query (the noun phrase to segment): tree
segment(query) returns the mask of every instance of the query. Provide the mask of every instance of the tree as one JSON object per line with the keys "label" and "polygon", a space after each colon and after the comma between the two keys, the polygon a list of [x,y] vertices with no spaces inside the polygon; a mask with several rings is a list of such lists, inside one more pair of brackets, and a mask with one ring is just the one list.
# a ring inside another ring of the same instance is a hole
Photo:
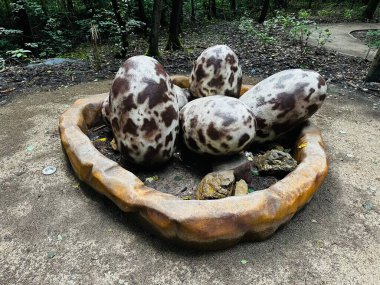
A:
{"label": "tree", "polygon": [[363,17],[367,19],[373,19],[374,15],[375,12],[378,5],[380,1],[380,0],[369,0],[366,8],[363,13]]}
{"label": "tree", "polygon": [[195,6],[195,0],[190,0],[191,2],[191,16],[190,18],[193,23],[196,19]]}
{"label": "tree", "polygon": [[230,7],[232,11],[234,16],[236,16],[237,10],[236,12],[237,6],[236,0],[230,0]]}
{"label": "tree", "polygon": [[264,22],[269,10],[269,5],[270,0],[264,0],[264,1],[258,22],[261,24]]}
{"label": "tree", "polygon": [[26,5],[25,1],[21,0],[17,0],[15,4],[15,8],[13,11],[15,17],[15,21],[16,27],[23,31],[22,40],[24,44],[28,42],[32,42],[33,40],[33,33],[32,28],[30,22],[29,16],[26,9]]}
{"label": "tree", "polygon": [[153,11],[152,16],[153,14],[152,21],[151,30],[149,40],[149,47],[147,53],[147,55],[152,56],[159,56],[158,44],[159,38],[160,19],[161,13],[161,0],[154,0],[153,5]]}
{"label": "tree", "polygon": [[137,4],[137,16],[140,21],[146,24],[148,24],[147,19],[145,12],[144,5],[144,1],[142,0],[136,0]]}
{"label": "tree", "polygon": [[122,18],[117,0],[111,0],[112,6],[115,16],[116,20],[121,31],[121,43],[122,45],[121,50],[119,54],[120,57],[125,57],[127,52],[128,46],[127,32],[127,28],[125,20]]}
{"label": "tree", "polygon": [[184,0],[172,0],[172,7],[170,21],[169,32],[169,36],[168,41],[166,46],[166,50],[175,50],[182,49],[182,47],[179,39],[180,23],[180,16],[182,8],[182,1]]}
{"label": "tree", "polygon": [[210,8],[211,16],[212,18],[216,18],[216,0],[209,0],[210,4]]}
{"label": "tree", "polygon": [[370,68],[366,78],[365,81],[368,82],[380,82],[380,47],[377,52],[374,60]]}

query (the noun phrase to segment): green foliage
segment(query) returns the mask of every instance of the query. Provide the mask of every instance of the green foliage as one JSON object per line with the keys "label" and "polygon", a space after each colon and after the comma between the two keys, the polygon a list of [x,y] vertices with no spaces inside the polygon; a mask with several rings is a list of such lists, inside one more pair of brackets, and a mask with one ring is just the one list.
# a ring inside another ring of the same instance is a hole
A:
{"label": "green foliage", "polygon": [[29,50],[21,49],[17,49],[15,50],[11,50],[6,52],[6,54],[11,55],[9,56],[13,59],[17,59],[24,60],[28,58],[28,54],[31,54],[31,51]]}
{"label": "green foliage", "polygon": [[65,32],[61,28],[61,23],[57,19],[53,18],[49,18],[43,30],[42,29],[42,34],[44,38],[42,41],[38,42],[38,47],[39,45],[41,51],[39,55],[41,57],[50,57],[68,50],[72,47],[72,43],[67,39],[69,38]]}
{"label": "green foliage", "polygon": [[346,9],[344,12],[344,18],[347,20],[351,20],[353,19],[354,11],[353,9]]}
{"label": "green foliage", "polygon": [[239,24],[239,30],[255,37],[261,44],[265,46],[270,44],[274,44],[275,38],[269,34],[269,32],[270,26],[263,24],[262,29],[254,28],[253,21],[252,19],[248,19],[247,17],[242,17]]}
{"label": "green foliage", "polygon": [[371,49],[376,49],[380,48],[380,30],[371,30],[373,31],[368,31],[366,35],[366,42],[367,46]]}
{"label": "green foliage", "polygon": [[3,50],[9,50],[14,49],[17,47],[14,43],[20,36],[22,33],[22,31],[21,30],[13,29],[7,29],[3,27],[0,27],[0,51]]}
{"label": "green foliage", "polygon": [[318,42],[318,48],[322,48],[327,42],[331,42],[331,33],[329,29],[324,29],[320,28],[317,26],[315,26],[315,28],[318,33],[318,39],[317,44]]}

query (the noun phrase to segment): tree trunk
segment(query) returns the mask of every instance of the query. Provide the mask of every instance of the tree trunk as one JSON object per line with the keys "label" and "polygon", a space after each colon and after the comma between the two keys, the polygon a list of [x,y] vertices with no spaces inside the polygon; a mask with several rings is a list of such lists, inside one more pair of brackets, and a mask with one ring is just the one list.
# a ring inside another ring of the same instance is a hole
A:
{"label": "tree trunk", "polygon": [[121,31],[121,41],[122,47],[119,55],[122,57],[125,57],[127,52],[128,47],[128,43],[126,27],[126,23],[124,19],[122,18],[119,7],[118,2],[118,0],[111,0],[112,6],[115,16],[116,20]]}
{"label": "tree trunk", "polygon": [[147,21],[146,13],[145,15],[144,1],[142,0],[137,0],[137,16],[139,20],[140,21],[145,23],[145,24],[149,23]]}
{"label": "tree trunk", "polygon": [[196,20],[195,5],[195,0],[191,0],[191,16],[190,18],[191,22],[197,21]]}
{"label": "tree trunk", "polygon": [[210,2],[210,12],[212,13],[210,13],[212,18],[216,18],[216,0],[209,0]]}
{"label": "tree trunk", "polygon": [[179,39],[180,23],[180,19],[182,3],[182,0],[172,0],[172,8],[170,20],[169,35],[168,41],[166,46],[166,50],[177,50],[182,49],[182,47]]}
{"label": "tree trunk", "polygon": [[380,82],[380,47],[377,52],[374,60],[370,68],[366,78],[365,81],[368,82]]}
{"label": "tree trunk", "polygon": [[290,0],[277,0],[276,3],[277,6],[282,8],[285,9],[288,7],[289,1]]}
{"label": "tree trunk", "polygon": [[264,0],[263,6],[261,12],[260,16],[258,20],[259,23],[262,24],[264,22],[269,10],[269,4],[270,0]]}
{"label": "tree trunk", "polygon": [[210,20],[212,19],[210,5],[210,0],[204,0],[203,3],[205,14],[207,15],[207,19]]}
{"label": "tree trunk", "polygon": [[74,12],[74,8],[73,1],[71,0],[67,0],[67,10],[70,12]]}
{"label": "tree trunk", "polygon": [[312,7],[313,0],[309,0],[308,5],[308,9],[311,9]]}
{"label": "tree trunk", "polygon": [[373,19],[374,15],[375,12],[378,5],[380,1],[380,0],[369,0],[368,3],[368,4],[364,12],[363,13],[363,17],[367,19]]}
{"label": "tree trunk", "polygon": [[165,4],[163,8],[162,6],[160,18],[160,25],[163,27],[167,27],[169,25],[168,20],[167,14],[168,10],[168,6],[166,5]]}
{"label": "tree trunk", "polygon": [[230,7],[232,11],[234,16],[236,16],[236,12],[237,6],[236,0],[230,0]]}
{"label": "tree trunk", "polygon": [[148,56],[159,56],[158,44],[159,40],[160,17],[161,15],[161,0],[154,0],[153,5],[153,13],[151,31],[149,41],[149,47],[147,53]]}
{"label": "tree trunk", "polygon": [[32,42],[33,40],[33,33],[32,28],[30,24],[30,20],[26,10],[25,7],[25,1],[21,0],[16,2],[21,6],[21,8],[14,12],[15,18],[16,19],[15,23],[17,28],[23,31],[22,39],[22,43]]}

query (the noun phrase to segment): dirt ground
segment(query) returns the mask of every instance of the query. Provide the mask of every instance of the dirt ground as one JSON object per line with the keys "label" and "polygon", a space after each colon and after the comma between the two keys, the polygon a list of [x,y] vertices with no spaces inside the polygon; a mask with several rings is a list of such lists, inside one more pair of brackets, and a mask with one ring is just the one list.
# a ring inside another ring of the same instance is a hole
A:
{"label": "dirt ground", "polygon": [[[330,86],[330,95],[321,109],[311,120],[322,129],[330,163],[329,175],[309,204],[269,240],[257,243],[244,243],[223,251],[203,252],[176,247],[151,235],[140,228],[133,214],[125,214],[104,197],[95,193],[76,179],[62,151],[57,129],[59,115],[78,98],[108,91],[111,81],[102,81],[79,85],[50,92],[20,95],[0,108],[0,284],[378,284],[380,277],[380,215],[380,98],[356,91]],[[43,176],[42,169],[48,165],[57,166],[57,172],[49,176]]]}

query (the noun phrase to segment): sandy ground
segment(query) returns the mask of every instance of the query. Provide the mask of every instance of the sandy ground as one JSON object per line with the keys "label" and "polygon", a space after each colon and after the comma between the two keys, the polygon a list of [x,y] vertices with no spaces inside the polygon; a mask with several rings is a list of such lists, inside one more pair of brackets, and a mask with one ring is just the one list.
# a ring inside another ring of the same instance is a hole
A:
{"label": "sandy ground", "polygon": [[[76,179],[62,151],[57,129],[59,115],[78,98],[108,91],[111,82],[106,81],[79,85],[50,92],[20,95],[0,109],[0,284],[379,284],[380,276],[380,216],[380,98],[356,93],[330,86],[330,96],[313,120],[322,129],[330,162],[329,175],[309,205],[269,240],[258,243],[245,243],[223,251],[207,252],[178,248],[147,233],[136,223],[134,215],[123,213],[105,198],[95,193]],[[41,169],[52,164],[59,169],[51,176],[44,176]],[[242,264],[243,259],[249,262]]]}

